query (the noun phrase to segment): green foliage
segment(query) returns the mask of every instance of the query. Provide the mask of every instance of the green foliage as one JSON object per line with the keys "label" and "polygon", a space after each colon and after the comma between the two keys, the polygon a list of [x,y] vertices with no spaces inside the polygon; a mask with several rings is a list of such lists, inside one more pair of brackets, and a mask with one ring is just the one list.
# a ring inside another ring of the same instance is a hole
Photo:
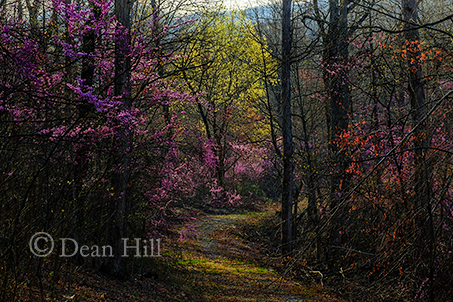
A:
{"label": "green foliage", "polygon": [[[201,101],[204,112],[207,116],[213,136],[228,134],[243,138],[252,137],[259,139],[268,135],[268,130],[257,102],[266,95],[263,83],[263,67],[265,62],[267,70],[276,70],[276,63],[267,51],[263,51],[266,46],[256,39],[257,35],[251,22],[243,12],[232,12],[228,14],[213,12],[208,12],[202,17],[197,26],[201,29],[185,48],[180,59],[175,63],[182,71],[183,78],[189,85],[193,92],[202,93]],[[207,127],[202,124],[200,119],[200,127]],[[196,110],[193,106],[192,112]]]}

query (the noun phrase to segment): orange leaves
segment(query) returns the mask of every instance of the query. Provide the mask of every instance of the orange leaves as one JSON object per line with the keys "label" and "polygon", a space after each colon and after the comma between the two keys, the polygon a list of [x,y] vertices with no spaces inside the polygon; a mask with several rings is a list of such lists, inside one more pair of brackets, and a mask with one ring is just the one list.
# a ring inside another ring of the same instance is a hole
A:
{"label": "orange leaves", "polygon": [[436,61],[441,61],[446,60],[442,56],[443,51],[434,47],[432,48],[425,47],[425,49],[422,48],[423,42],[417,41],[406,41],[406,44],[400,49],[395,48],[395,52],[399,53],[399,55],[392,56],[392,59],[397,59],[400,57],[404,59],[410,59],[410,64],[421,64],[425,62]]}
{"label": "orange leaves", "polygon": [[422,52],[420,56],[420,60],[422,61],[426,61],[428,57],[427,54],[428,53]]}
{"label": "orange leaves", "polygon": [[261,120],[262,118],[261,114],[256,110],[253,108],[247,108],[247,113],[246,117],[250,119],[250,120],[257,121]]}
{"label": "orange leaves", "polygon": [[351,205],[353,206],[349,209],[349,213],[351,213],[353,211],[357,210],[357,206],[355,205]]}

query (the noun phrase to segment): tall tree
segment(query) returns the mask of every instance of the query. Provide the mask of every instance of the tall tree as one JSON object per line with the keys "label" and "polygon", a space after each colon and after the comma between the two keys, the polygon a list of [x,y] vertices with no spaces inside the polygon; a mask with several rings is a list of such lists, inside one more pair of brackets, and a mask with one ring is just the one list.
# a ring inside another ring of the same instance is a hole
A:
{"label": "tall tree", "polygon": [[[430,141],[426,119],[427,109],[425,97],[425,89],[421,59],[421,47],[420,34],[417,28],[418,16],[418,2],[415,0],[402,0],[402,4],[404,25],[404,35],[408,73],[408,90],[412,119],[414,130],[414,149],[415,168],[414,187],[414,199],[413,210],[416,214],[416,226],[420,231],[417,238],[420,263],[416,267],[416,279],[414,285],[416,295],[423,291],[429,294],[426,301],[434,301],[434,291],[432,287],[434,280],[435,244],[435,228],[433,218],[433,210],[431,204],[431,189],[432,191],[431,179],[432,169],[426,159],[427,153],[430,146]],[[425,284],[417,280],[427,280]]]}
{"label": "tall tree", "polygon": [[282,33],[282,56],[281,79],[282,92],[281,93],[282,117],[283,153],[283,170],[282,193],[282,221],[283,223],[281,236],[282,250],[282,256],[288,256],[292,254],[292,214],[293,192],[293,183],[294,179],[293,172],[294,168],[293,159],[293,146],[292,125],[291,102],[291,49],[292,45],[291,32],[291,0],[283,0]]}
{"label": "tall tree", "polygon": [[348,26],[349,0],[329,0],[328,12],[329,16],[329,20],[326,25],[322,16],[317,0],[314,0],[314,11],[315,15],[322,39],[322,54],[323,76],[324,84],[327,96],[326,109],[326,116],[329,147],[331,156],[332,168],[330,172],[330,202],[329,207],[332,216],[330,220],[329,243],[337,245],[346,239],[339,234],[343,233],[337,228],[341,227],[345,228],[345,219],[347,211],[340,209],[341,203],[340,201],[349,185],[349,178],[346,172],[348,167],[346,153],[339,145],[341,134],[348,129],[349,121],[350,98],[349,73],[347,65],[349,58],[349,44],[348,40],[352,30]]}
{"label": "tall tree", "polygon": [[[111,202],[111,211],[112,219],[109,224],[107,241],[109,245],[113,247],[114,257],[108,257],[104,265],[104,270],[113,275],[119,277],[124,277],[127,273],[126,268],[125,257],[122,257],[123,250],[122,241],[124,237],[126,227],[127,207],[127,202],[129,198],[129,181],[131,160],[132,144],[131,130],[126,122],[120,122],[117,132],[120,144],[114,160],[121,168],[117,169],[113,175],[112,184],[114,191]],[[132,2],[129,0],[115,0],[115,12],[118,22],[118,30],[123,34],[118,36],[115,45],[115,71],[114,94],[122,100],[122,106],[123,110],[130,110],[132,106],[131,65],[131,60],[130,56],[131,44],[131,30],[130,14]]]}
{"label": "tall tree", "polygon": [[[424,154],[428,146],[429,148],[429,140],[426,123],[424,120],[427,110],[425,98],[425,91],[421,61],[421,46],[419,30],[415,28],[419,25],[417,25],[418,17],[417,1],[413,0],[402,0],[404,27],[404,33],[409,79],[408,91],[411,109],[411,114],[414,126],[417,126],[416,133],[414,134],[416,138],[415,145],[416,149],[415,151],[417,159]],[[415,186],[419,187],[419,184]]]}
{"label": "tall tree", "polygon": [[[330,124],[329,135],[331,153],[334,166],[334,170],[331,175],[331,199],[330,208],[333,214],[330,236],[330,244],[340,244],[343,239],[339,238],[339,227],[345,227],[343,213],[339,208],[340,204],[337,199],[342,198],[342,193],[348,188],[348,178],[346,174],[347,165],[345,151],[339,148],[338,144],[341,134],[348,129],[350,100],[349,75],[346,65],[348,61],[349,52],[348,51],[348,0],[330,0],[329,5],[330,17],[328,30],[324,47],[325,47],[323,60],[328,70],[325,75],[325,81],[330,103],[328,123]],[[340,217],[343,217],[342,222],[340,221]]]}

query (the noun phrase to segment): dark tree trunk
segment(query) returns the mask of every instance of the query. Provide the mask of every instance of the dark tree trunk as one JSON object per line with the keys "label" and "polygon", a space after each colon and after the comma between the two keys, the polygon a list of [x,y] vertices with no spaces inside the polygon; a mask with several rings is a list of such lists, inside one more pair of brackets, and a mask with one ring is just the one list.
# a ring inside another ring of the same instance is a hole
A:
{"label": "dark tree trunk", "polygon": [[[86,207],[85,200],[82,196],[83,180],[86,175],[88,160],[87,155],[89,150],[86,145],[80,144],[77,148],[75,157],[75,161],[73,173],[73,202],[75,213],[76,213],[74,221],[74,237],[78,242],[82,242],[85,231],[83,226],[87,223],[84,220],[86,216],[84,210]],[[93,55],[95,54],[96,38],[95,30],[93,28],[83,36],[82,45],[82,50],[86,55],[83,59],[81,69],[81,78],[83,82],[83,91],[86,92],[90,89],[93,89],[95,70],[95,64]],[[81,99],[77,105],[79,115],[78,118],[82,121],[90,112],[94,111],[94,105],[90,103],[87,99]],[[96,6],[90,2],[90,6],[93,12],[93,16],[95,20],[90,19],[87,23],[87,26],[93,27],[97,18],[99,17],[100,13],[99,7]],[[75,260],[79,265],[83,264],[83,258],[79,254]]]}
{"label": "dark tree trunk", "polygon": [[[328,128],[329,143],[332,165],[331,180],[330,212],[332,216],[330,225],[329,240],[329,245],[340,245],[346,241],[345,230],[347,227],[347,209],[341,206],[341,201],[349,185],[349,178],[346,172],[348,166],[346,150],[341,149],[338,145],[341,133],[348,129],[349,119],[350,100],[349,73],[346,65],[348,61],[349,54],[348,49],[348,7],[349,1],[329,0],[329,6],[330,18],[327,32],[324,36],[323,47],[323,62],[326,69],[324,73],[324,82],[329,100],[326,112]],[[328,257],[335,255],[325,255]]]}
{"label": "dark tree trunk", "polygon": [[411,29],[417,26],[418,18],[417,0],[402,0],[404,27],[404,36],[406,44],[406,49],[409,78],[409,95],[413,127],[416,127],[413,134],[414,138],[415,155],[414,200],[413,211],[420,214],[416,216],[415,224],[419,232],[416,248],[419,249],[418,253],[418,257],[421,261],[417,264],[416,275],[416,279],[414,287],[416,293],[420,290],[421,284],[420,280],[428,279],[423,289],[425,297],[430,301],[434,301],[434,292],[432,286],[434,276],[435,246],[435,234],[432,216],[431,197],[431,189],[432,185],[431,176],[432,172],[429,164],[426,160],[428,148],[430,147],[430,140],[427,126],[427,122],[425,118],[427,111],[425,96],[425,90],[423,78],[423,73],[420,59],[421,55],[421,50],[420,35],[418,29]]}
{"label": "dark tree trunk", "polygon": [[293,186],[293,143],[292,130],[291,107],[291,87],[290,79],[291,57],[291,49],[292,45],[291,36],[291,0],[283,0],[282,36],[282,65],[281,78],[282,92],[281,96],[282,110],[282,124],[283,146],[283,167],[282,198],[282,232],[281,236],[282,246],[282,256],[290,256],[292,253],[292,218]]}
{"label": "dark tree trunk", "polygon": [[220,187],[224,188],[225,182],[225,146],[223,142],[221,133],[215,133],[214,136],[215,136],[216,144],[216,154],[218,158],[216,169],[218,184]]}
{"label": "dark tree trunk", "polygon": [[[327,45],[328,49],[326,58],[327,66],[334,74],[329,73],[327,79],[328,87],[328,94],[330,98],[330,147],[334,161],[337,165],[336,170],[333,174],[332,181],[332,191],[338,193],[346,188],[344,171],[347,167],[345,160],[345,152],[338,147],[338,141],[342,132],[348,130],[350,100],[349,77],[346,65],[348,61],[347,26],[347,1],[343,1],[341,8],[336,6],[331,9],[331,22],[328,35],[329,39]],[[332,199],[332,209],[337,206],[337,196]]]}
{"label": "dark tree trunk", "polygon": [[[108,245],[113,246],[114,257],[110,258],[106,258],[103,268],[108,273],[117,277],[122,278],[127,275],[127,269],[125,260],[128,257],[122,257],[123,249],[123,243],[121,239],[125,237],[126,222],[127,212],[126,212],[129,196],[129,182],[131,158],[131,144],[132,136],[128,125],[120,125],[118,132],[120,146],[119,146],[115,160],[121,167],[123,171],[115,171],[112,180],[112,185],[114,192],[111,202],[112,219],[110,220],[107,238]],[[130,18],[131,2],[127,0],[115,0],[115,13],[118,19],[123,34],[118,37],[115,47],[115,76],[114,91],[116,96],[121,96],[124,109],[128,110],[132,107],[131,88],[131,60],[128,55],[130,51],[131,44],[130,27]]]}

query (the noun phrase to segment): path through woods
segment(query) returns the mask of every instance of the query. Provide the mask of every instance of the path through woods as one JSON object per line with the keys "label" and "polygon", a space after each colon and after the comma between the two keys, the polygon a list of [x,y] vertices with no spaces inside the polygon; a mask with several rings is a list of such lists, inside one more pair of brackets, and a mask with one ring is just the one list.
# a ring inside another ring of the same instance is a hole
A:
{"label": "path through woods", "polygon": [[204,216],[198,223],[199,238],[188,240],[178,246],[180,252],[181,262],[189,272],[190,277],[187,281],[195,287],[203,289],[199,294],[199,298],[208,301],[342,301],[334,297],[323,294],[320,286],[307,287],[290,280],[282,279],[274,270],[259,263],[260,256],[257,250],[238,236],[240,232],[236,225],[263,215],[270,215],[267,213],[249,213],[245,214],[215,215]]}

